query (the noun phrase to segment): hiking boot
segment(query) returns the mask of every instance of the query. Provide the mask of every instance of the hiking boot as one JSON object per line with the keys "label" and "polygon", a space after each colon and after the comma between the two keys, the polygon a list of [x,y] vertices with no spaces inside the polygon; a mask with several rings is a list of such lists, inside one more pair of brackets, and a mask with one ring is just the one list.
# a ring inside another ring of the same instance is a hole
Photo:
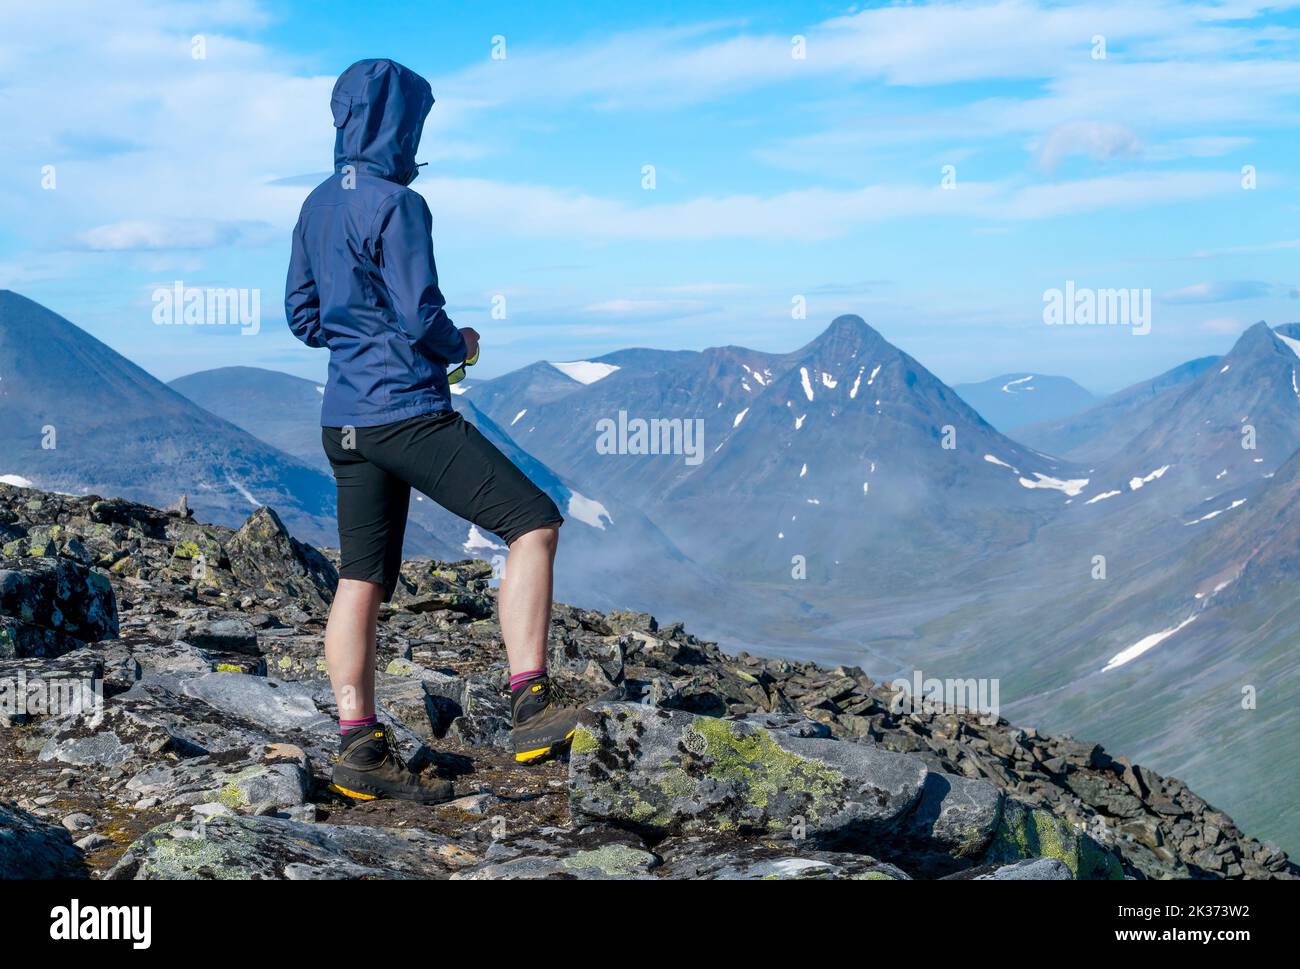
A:
{"label": "hiking boot", "polygon": [[527,762],[542,758],[571,739],[576,729],[579,708],[553,706],[552,697],[553,688],[549,677],[542,677],[522,684],[512,691],[511,708],[513,725],[511,733],[516,762]]}
{"label": "hiking boot", "polygon": [[438,804],[454,798],[453,785],[449,781],[423,778],[410,770],[398,752],[390,730],[384,725],[356,727],[343,737],[339,759],[334,768],[330,789],[355,800],[366,801],[384,798],[415,801],[424,804]]}

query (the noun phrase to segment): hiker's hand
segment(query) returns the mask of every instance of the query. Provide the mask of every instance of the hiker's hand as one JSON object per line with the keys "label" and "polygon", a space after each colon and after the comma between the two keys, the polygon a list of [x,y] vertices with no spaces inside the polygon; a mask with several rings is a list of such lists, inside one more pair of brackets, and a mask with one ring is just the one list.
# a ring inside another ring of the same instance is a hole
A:
{"label": "hiker's hand", "polygon": [[472,360],[478,351],[480,337],[478,332],[474,329],[470,327],[460,328],[460,332],[464,338],[466,345],[466,360]]}

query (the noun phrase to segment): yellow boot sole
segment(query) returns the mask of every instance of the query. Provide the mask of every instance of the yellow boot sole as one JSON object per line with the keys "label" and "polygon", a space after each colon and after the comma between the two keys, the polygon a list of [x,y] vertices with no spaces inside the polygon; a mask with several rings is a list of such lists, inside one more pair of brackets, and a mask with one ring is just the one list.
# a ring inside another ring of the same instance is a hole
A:
{"label": "yellow boot sole", "polygon": [[378,799],[378,796],[358,792],[348,789],[336,784],[331,783],[327,789],[358,801],[370,801]]}
{"label": "yellow boot sole", "polygon": [[576,726],[562,740],[555,744],[529,751],[517,752],[515,756],[516,761],[521,763],[533,761],[541,758],[550,753],[554,748],[562,745],[570,740],[576,731]]}

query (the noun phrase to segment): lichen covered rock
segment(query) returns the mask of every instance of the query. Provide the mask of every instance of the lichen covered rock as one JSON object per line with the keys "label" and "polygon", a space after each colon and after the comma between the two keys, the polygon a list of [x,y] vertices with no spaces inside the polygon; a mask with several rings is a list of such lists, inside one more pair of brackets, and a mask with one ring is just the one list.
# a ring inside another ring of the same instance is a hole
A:
{"label": "lichen covered rock", "polygon": [[574,738],[570,768],[570,807],[576,818],[598,820],[662,834],[713,831],[768,834],[793,830],[812,839],[839,840],[883,829],[907,813],[918,801],[928,772],[920,760],[866,746],[786,735],[752,724],[662,710],[629,703],[596,704],[584,713]]}
{"label": "lichen covered rock", "polygon": [[1084,832],[1063,819],[1043,809],[1033,808],[1014,800],[1008,800],[1004,806],[1001,820],[983,859],[984,864],[998,864],[1033,858],[1055,859],[1066,865],[1075,879],[1100,880],[1116,880],[1124,878],[1123,866],[1116,856]]}
{"label": "lichen covered rock", "polygon": [[488,848],[482,864],[453,875],[453,880],[530,880],[545,879],[568,880],[643,880],[653,877],[651,873],[661,862],[638,838],[625,832],[603,830],[583,831],[555,828],[543,829],[497,840]]}
{"label": "lichen covered rock", "polygon": [[258,508],[224,546],[232,574],[243,586],[320,606],[331,601],[338,584],[338,575],[333,565],[314,548],[294,539],[271,507]]}
{"label": "lichen covered rock", "polygon": [[253,880],[272,879],[307,880],[333,879],[348,880],[380,878],[398,879],[446,877],[466,863],[466,853],[447,838],[422,830],[303,823],[274,818],[221,816],[206,822],[170,822],[154,828],[139,840],[106,875],[105,879],[164,880],[189,879]]}

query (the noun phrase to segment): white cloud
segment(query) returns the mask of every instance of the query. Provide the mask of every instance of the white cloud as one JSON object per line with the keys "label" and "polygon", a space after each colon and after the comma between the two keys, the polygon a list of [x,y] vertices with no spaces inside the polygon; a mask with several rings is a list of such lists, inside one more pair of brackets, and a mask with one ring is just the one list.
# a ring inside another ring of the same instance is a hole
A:
{"label": "white cloud", "polygon": [[415,183],[439,215],[439,223],[453,225],[457,234],[498,233],[502,225],[510,225],[514,233],[525,237],[657,241],[725,239],[810,240],[835,238],[859,226],[929,215],[1020,221],[1111,209],[1172,203],[1240,191],[1236,176],[1230,172],[1177,172],[1173,173],[1135,173],[1034,185],[965,182],[954,192],[931,186],[888,184],[843,190],[805,189],[767,195],[730,195],[637,206],[617,200],[539,186],[510,185],[486,180],[434,178]]}
{"label": "white cloud", "polygon": [[200,219],[196,220],[126,220],[95,227],[77,234],[77,240],[87,248],[99,251],[186,249],[201,249],[240,244],[261,245],[273,243],[280,234],[264,223],[232,222]]}
{"label": "white cloud", "polygon": [[1091,121],[1077,121],[1058,125],[1043,138],[1036,151],[1036,161],[1045,171],[1054,172],[1070,156],[1083,155],[1097,161],[1109,161],[1137,156],[1141,149],[1141,141],[1133,130],[1122,124]]}

